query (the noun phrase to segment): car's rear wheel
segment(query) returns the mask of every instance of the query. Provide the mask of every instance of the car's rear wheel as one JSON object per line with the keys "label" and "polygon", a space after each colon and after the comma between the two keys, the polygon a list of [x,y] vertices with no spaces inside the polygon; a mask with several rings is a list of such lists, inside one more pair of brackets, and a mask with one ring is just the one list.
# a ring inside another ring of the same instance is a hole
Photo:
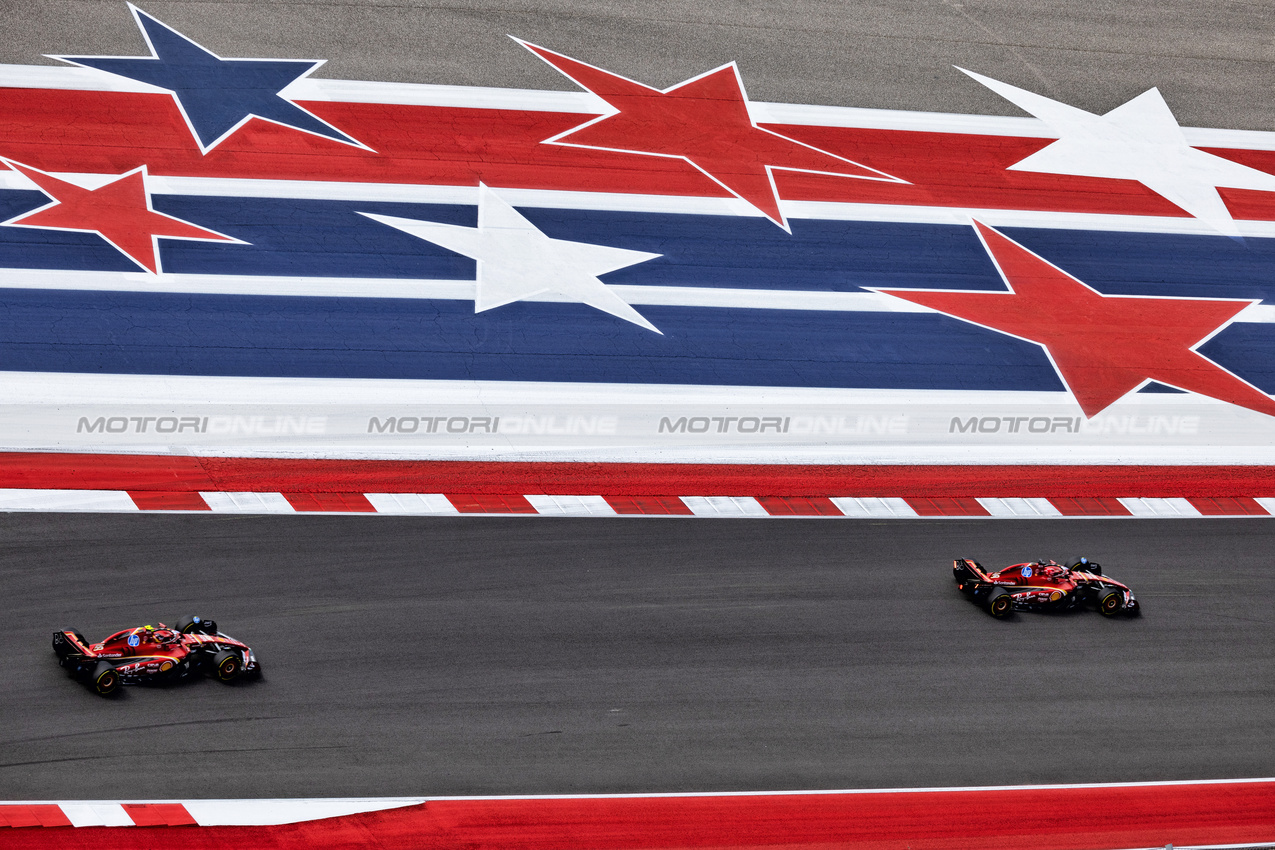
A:
{"label": "car's rear wheel", "polygon": [[1098,598],[1098,610],[1105,616],[1113,616],[1121,612],[1124,606],[1123,592],[1114,588],[1101,591]]}
{"label": "car's rear wheel", "polygon": [[99,662],[94,669],[92,676],[92,684],[95,691],[99,694],[105,696],[112,694],[118,688],[120,681],[118,672],[107,662]]}
{"label": "car's rear wheel", "polygon": [[993,617],[1000,618],[1004,618],[1010,615],[1013,610],[1013,603],[1012,596],[1006,591],[1002,589],[996,589],[989,598],[987,604],[988,611]]}
{"label": "car's rear wheel", "polygon": [[243,672],[243,661],[241,656],[237,653],[229,651],[221,651],[213,658],[213,673],[221,682],[231,682],[238,678]]}
{"label": "car's rear wheel", "polygon": [[179,619],[175,625],[176,630],[183,634],[193,634],[197,633],[208,634],[215,634],[216,630],[216,625],[214,621],[201,618],[197,616],[188,616]]}

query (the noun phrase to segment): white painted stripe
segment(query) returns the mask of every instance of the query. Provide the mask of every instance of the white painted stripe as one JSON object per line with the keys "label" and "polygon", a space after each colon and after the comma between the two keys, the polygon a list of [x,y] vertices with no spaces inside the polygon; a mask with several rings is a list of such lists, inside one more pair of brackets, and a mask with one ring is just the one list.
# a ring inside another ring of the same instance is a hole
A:
{"label": "white painted stripe", "polygon": [[[49,512],[137,510],[130,500],[126,509],[118,497],[128,494],[112,491],[29,490],[0,490],[0,509]],[[378,513],[404,515],[460,515],[444,494],[364,493]],[[204,491],[200,493],[213,511],[231,513],[297,513],[280,493]],[[603,496],[524,495],[540,516],[617,516]],[[772,517],[754,497],[684,496],[680,498],[697,517]],[[919,516],[902,497],[829,497],[845,517],[912,518]],[[1060,518],[1064,516],[1045,498],[1000,498],[984,497],[976,499],[993,517]],[[1120,498],[1135,517],[1152,518],[1202,516],[1185,498]],[[1275,498],[1255,499],[1270,514],[1275,514]],[[327,513],[368,514],[366,511],[327,511]],[[507,514],[466,514],[499,517]]]}
{"label": "white painted stripe", "polygon": [[[579,113],[586,116],[604,114],[612,110],[600,97],[584,91],[553,91],[327,79],[307,77],[297,80],[280,92],[283,97],[298,100]],[[757,123],[788,124],[1048,138],[1057,138],[1038,118],[973,115],[749,101],[749,112]],[[163,89],[93,69],[64,66],[36,66],[0,64],[0,87],[162,93]],[[1275,151],[1275,132],[1183,127],[1188,143],[1196,146]]]}
{"label": "white painted stripe", "polygon": [[1184,498],[1126,498],[1118,499],[1136,517],[1197,517],[1201,516],[1200,512]]}
{"label": "white painted stripe", "polygon": [[188,811],[200,826],[238,825],[257,826],[285,824],[418,805],[425,802],[425,798],[356,798],[351,799],[213,800],[182,801]]}
{"label": "white painted stripe", "polygon": [[994,517],[1058,517],[1062,516],[1061,512],[1046,498],[978,498],[977,501]]}
{"label": "white painted stripe", "polygon": [[456,507],[442,494],[366,493],[365,496],[378,513],[415,515],[442,514],[458,515]]}
{"label": "white painted stripe", "polygon": [[102,490],[26,489],[0,489],[0,511],[81,512],[136,512],[138,508],[127,492]]}
{"label": "white painted stripe", "polygon": [[64,803],[60,804],[61,809],[73,826],[78,827],[103,826],[133,826],[134,822],[119,803],[93,802],[86,803]]}
{"label": "white painted stripe", "polygon": [[[152,276],[123,272],[103,272],[0,269],[0,288],[54,290],[321,297],[423,299],[474,301],[476,284],[470,281],[364,278],[278,277],[168,274]],[[645,306],[673,306],[706,308],[889,313],[928,313],[932,310],[882,293],[714,288],[687,286],[610,285],[609,289],[630,304]],[[1236,322],[1275,323],[1275,305],[1252,304],[1234,317]],[[570,303],[572,298],[554,293],[545,293],[521,300],[545,303]]]}
{"label": "white painted stripe", "polygon": [[10,64],[0,64],[0,87],[29,88],[114,92],[165,93],[166,90],[135,80],[118,76],[95,69],[67,66],[37,66]]}
{"label": "white painted stripe", "polygon": [[835,497],[830,499],[845,516],[854,517],[917,517],[917,512],[901,498],[891,497]]}
{"label": "white painted stripe", "polygon": [[213,512],[242,513],[293,513],[294,509],[281,493],[273,492],[201,492],[200,494]]}
{"label": "white painted stripe", "polygon": [[[0,288],[57,290],[327,297],[474,300],[476,284],[471,281],[347,278],[230,276],[226,275],[178,275],[146,276],[123,272],[67,272],[0,269]],[[926,313],[928,309],[879,293],[725,289],[699,287],[615,285],[607,287],[630,304],[647,305],[784,310]],[[550,292],[522,300],[549,303],[570,303],[573,299]]]}
{"label": "white painted stripe", "polygon": [[769,513],[752,497],[710,496],[706,497],[694,496],[681,496],[681,500],[695,516],[708,517],[770,517]]}
{"label": "white painted stripe", "polygon": [[[630,410],[643,405],[727,405],[737,408],[759,405],[828,405],[833,408],[881,405],[906,409],[932,404],[941,409],[963,405],[979,410],[1017,404],[1037,410],[1036,415],[1080,415],[1080,410],[1066,393],[968,390],[915,390],[561,382],[260,377],[116,374],[0,371],[0,394],[33,405],[119,404],[125,398],[129,405],[275,405],[260,412],[273,416],[282,405],[436,405],[571,405],[618,404]],[[1112,415],[1157,415],[1167,408],[1191,407],[1201,413],[1237,411],[1267,424],[1269,418],[1192,394],[1134,394],[1108,408]],[[1177,458],[1174,463],[1203,463],[1192,458]],[[1266,465],[1266,460],[1253,460],[1250,465]],[[1103,422],[1109,415],[1105,412],[1094,419]]]}
{"label": "white painted stripe", "polygon": [[[974,217],[994,227],[1028,227],[1073,230],[1159,233],[1214,236],[1216,231],[1192,217],[1123,215],[1020,210],[806,201],[781,201],[781,208],[788,219],[932,224],[968,226]],[[204,196],[285,198],[476,205],[477,187],[164,176],[148,175],[146,184],[153,193]],[[500,188],[500,195],[516,207],[751,217],[762,216],[754,206],[736,198],[719,198]],[[1275,238],[1275,221],[1238,221],[1237,225],[1244,237]],[[90,188],[114,179],[118,175],[89,175],[58,172],[54,176]],[[0,188],[30,189],[34,186],[25,176],[13,171],[0,171]]]}
{"label": "white painted stripe", "polygon": [[540,495],[525,495],[524,497],[541,515],[566,516],[616,516],[616,512],[602,496]]}
{"label": "white painted stripe", "polygon": [[962,793],[973,791],[1016,791],[1127,788],[1181,787],[1275,783],[1275,777],[1255,777],[1251,778],[1119,782],[969,786],[949,786],[819,789],[782,789],[758,791],[656,792],[597,794],[489,795],[413,797],[238,799],[205,799],[195,800],[149,799],[109,801],[101,800],[0,800],[0,806],[22,805],[103,805],[112,806],[137,803],[181,804],[189,810],[205,805],[242,807],[247,810],[297,804],[368,806],[353,811],[375,811],[438,801],[576,799],[639,799],[856,795]]}

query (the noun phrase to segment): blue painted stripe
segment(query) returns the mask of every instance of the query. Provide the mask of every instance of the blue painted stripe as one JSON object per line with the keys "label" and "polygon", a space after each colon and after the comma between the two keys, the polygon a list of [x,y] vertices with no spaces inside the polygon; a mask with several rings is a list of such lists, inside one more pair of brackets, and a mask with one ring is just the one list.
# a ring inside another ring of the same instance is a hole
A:
{"label": "blue painted stripe", "polygon": [[934,314],[885,314],[653,307],[643,311],[665,334],[657,335],[583,305],[521,302],[476,315],[468,301],[306,298],[0,290],[0,370],[213,375],[702,384],[755,386],[1063,390],[1040,347]]}
{"label": "blue painted stripe", "polygon": [[[851,313],[646,306],[643,311],[665,334],[659,336],[580,304],[516,303],[477,315],[464,301],[233,296],[5,290],[0,291],[0,370],[247,376],[387,378],[871,388],[1062,391],[1062,386],[1041,347],[937,314]],[[1208,344],[1204,352],[1266,390],[1275,389],[1275,325],[1234,325]]]}
{"label": "blue painted stripe", "polygon": [[[607,283],[853,292],[862,287],[1003,289],[1003,285],[970,226],[795,220],[791,237],[761,218],[569,210],[523,209],[523,213],[550,236],[663,254],[659,258],[607,275]],[[471,226],[477,222],[473,206],[280,199],[169,196],[153,197],[155,209],[244,240],[248,245],[160,240],[163,267],[170,273],[473,280],[474,262],[357,214],[361,211]],[[1102,292],[1116,294],[1275,299],[1275,240],[1014,228],[1005,233]],[[0,267],[19,268],[132,271],[137,267],[95,235],[0,226]],[[11,217],[48,202],[39,192],[0,191],[0,215]]]}

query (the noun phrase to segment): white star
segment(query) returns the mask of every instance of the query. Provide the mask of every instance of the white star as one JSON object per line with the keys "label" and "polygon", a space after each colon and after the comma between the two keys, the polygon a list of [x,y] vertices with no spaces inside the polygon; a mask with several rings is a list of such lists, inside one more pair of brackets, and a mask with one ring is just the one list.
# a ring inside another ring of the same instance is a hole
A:
{"label": "white star", "polygon": [[480,184],[477,229],[369,213],[360,214],[477,261],[475,313],[553,292],[661,334],[659,330],[599,280],[599,276],[663,255],[555,239],[547,236],[486,185]]}
{"label": "white star", "polygon": [[1239,229],[1217,190],[1217,186],[1275,192],[1275,176],[1191,147],[1157,88],[1153,88],[1104,115],[1096,115],[958,67],[957,68],[1044,122],[1060,139],[1011,166],[1010,170],[1130,180],[1137,181],[1225,235],[1239,238]]}

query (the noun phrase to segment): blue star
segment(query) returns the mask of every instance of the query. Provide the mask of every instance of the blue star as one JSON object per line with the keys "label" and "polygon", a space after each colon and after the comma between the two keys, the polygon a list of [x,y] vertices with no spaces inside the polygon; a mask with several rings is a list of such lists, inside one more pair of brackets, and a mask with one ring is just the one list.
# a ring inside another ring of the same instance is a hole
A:
{"label": "blue star", "polygon": [[72,64],[98,69],[169,90],[205,154],[246,122],[252,116],[359,147],[365,146],[280,95],[285,87],[319,67],[323,61],[292,60],[223,59],[129,3],[131,9],[153,54],[149,57],[51,56]]}

